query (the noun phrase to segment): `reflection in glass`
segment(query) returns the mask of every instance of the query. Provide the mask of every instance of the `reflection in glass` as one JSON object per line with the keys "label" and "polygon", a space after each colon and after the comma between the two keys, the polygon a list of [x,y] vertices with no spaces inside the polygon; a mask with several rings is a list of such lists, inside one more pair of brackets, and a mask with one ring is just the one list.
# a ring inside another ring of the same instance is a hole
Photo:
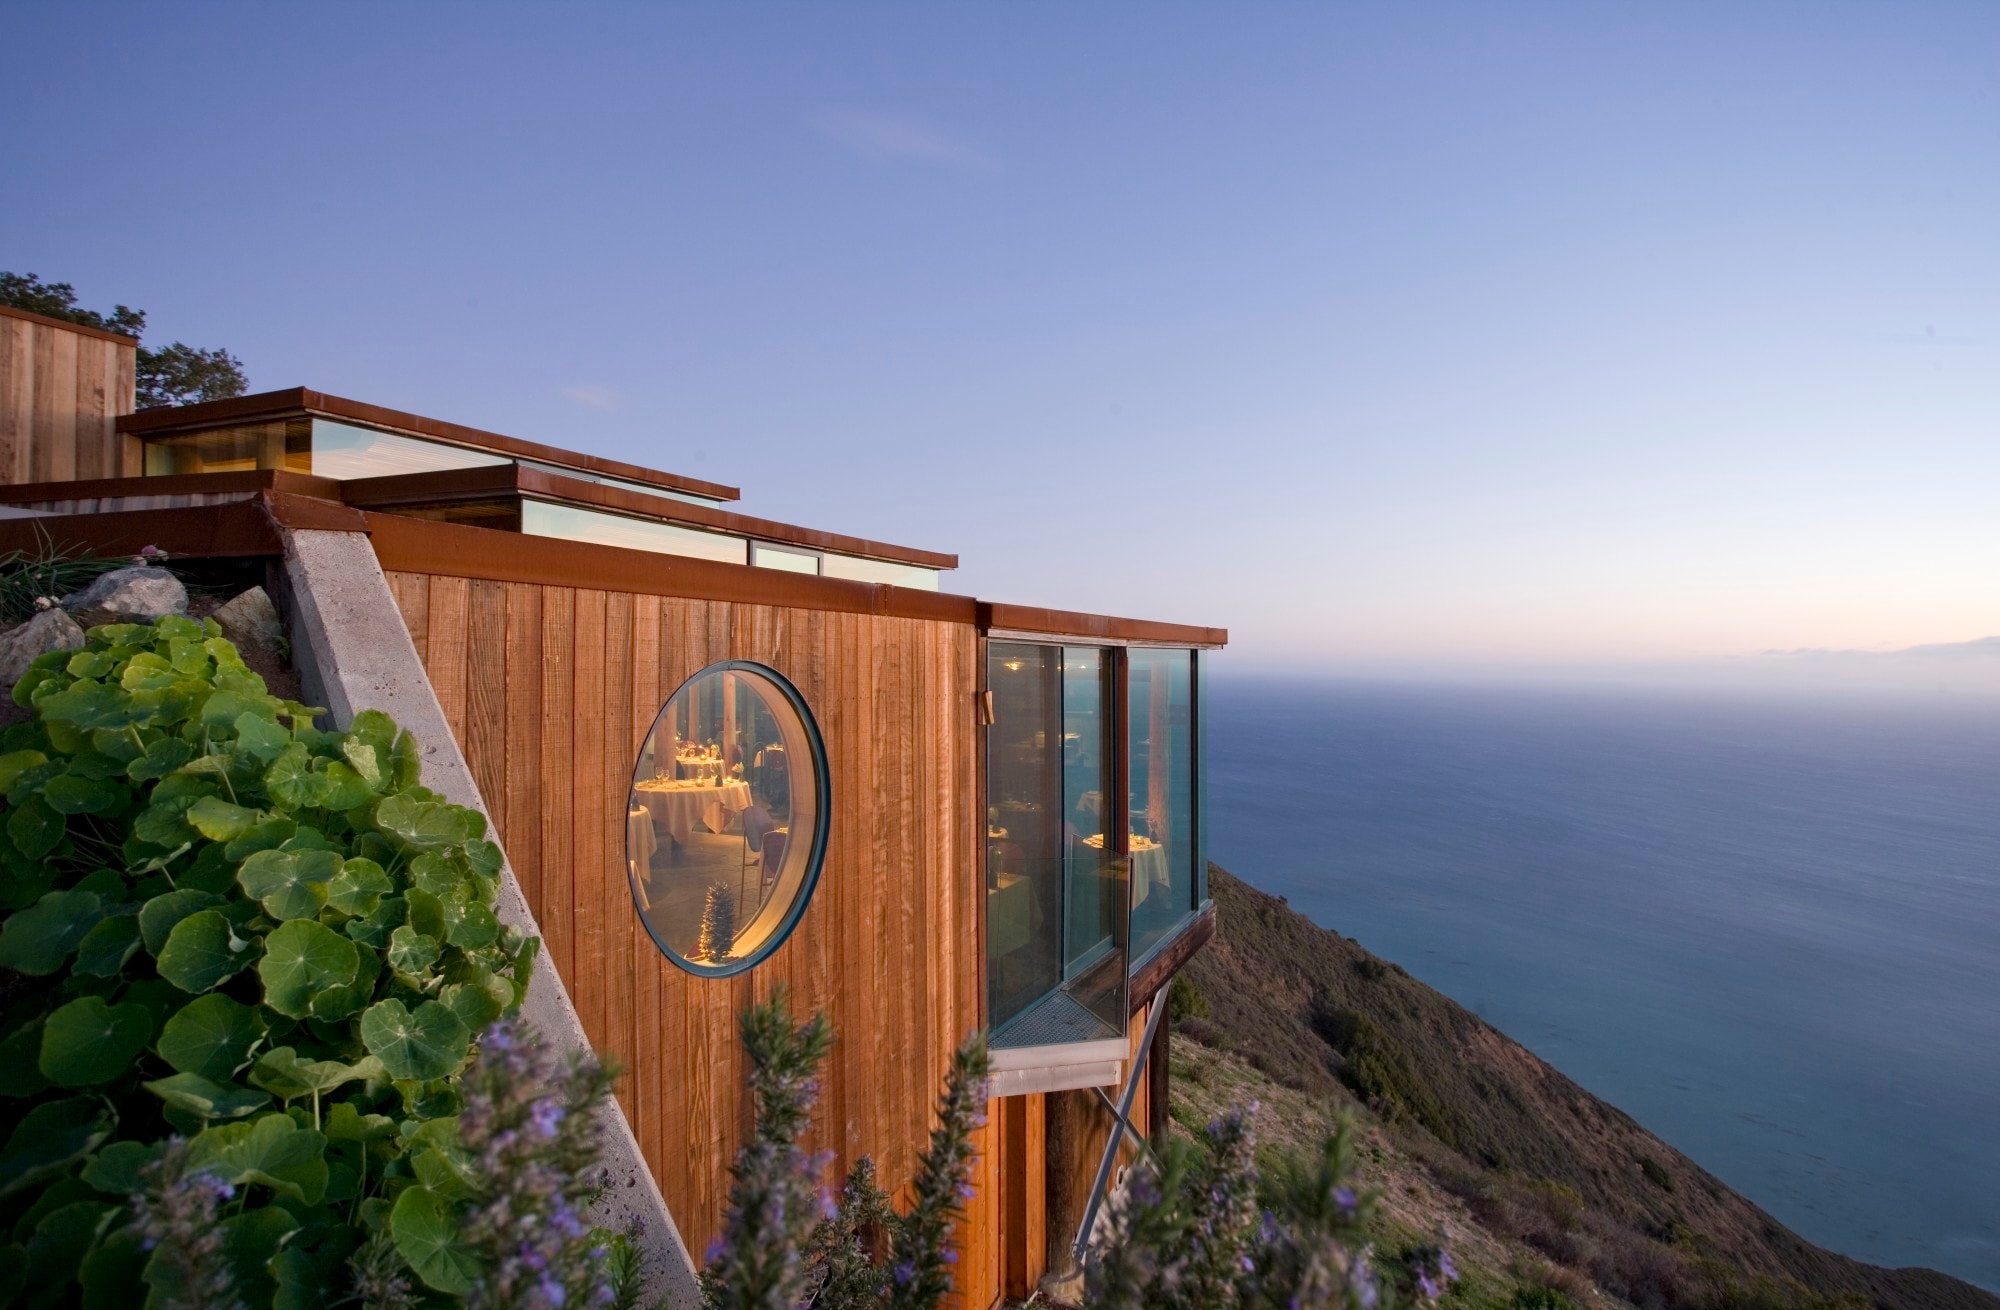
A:
{"label": "reflection in glass", "polygon": [[909,588],[935,591],[940,590],[939,572],[935,569],[914,565],[829,553],[824,554],[821,570],[824,576],[857,581],[883,583]]}
{"label": "reflection in glass", "polygon": [[683,527],[673,524],[523,497],[521,528],[523,533],[741,564],[746,563],[748,543],[742,538]]}
{"label": "reflection in glass", "polygon": [[1099,650],[991,642],[988,675],[994,710],[988,738],[987,935],[989,1019],[997,1046],[1019,1046],[1107,1038],[1122,1033],[1125,975],[1124,866],[1105,845],[1108,664]]}
{"label": "reflection in glass", "polygon": [[755,566],[805,574],[818,575],[821,570],[820,557],[817,553],[792,549],[754,540],[751,544],[751,563]]}
{"label": "reflection in glass", "polygon": [[1192,717],[1192,656],[1189,651],[1132,647],[1128,653],[1132,959],[1137,962],[1195,909],[1196,889]]}
{"label": "reflection in glass", "polygon": [[824,840],[824,765],[816,731],[796,695],[776,674],[749,665],[727,664],[708,669],[685,684],[664,707],[641,746],[627,816],[627,865],[634,901],[651,936],[676,962],[696,973],[726,973],[747,967],[782,941],[810,894]]}
{"label": "reflection in glass", "polygon": [[345,480],[508,464],[508,458],[457,446],[311,417],[298,417],[149,438],[145,441],[144,470],[147,475],[207,473],[270,469]]}

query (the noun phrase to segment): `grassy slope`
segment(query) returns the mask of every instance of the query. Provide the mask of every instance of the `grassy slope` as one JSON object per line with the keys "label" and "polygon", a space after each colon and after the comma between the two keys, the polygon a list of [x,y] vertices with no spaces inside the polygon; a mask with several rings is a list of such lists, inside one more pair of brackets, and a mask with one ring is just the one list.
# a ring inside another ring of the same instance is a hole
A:
{"label": "grassy slope", "polygon": [[1576,1301],[1743,1310],[1873,1304],[1898,1310],[2000,1310],[2000,1299],[1935,1271],[1873,1267],[1812,1246],[1649,1133],[1457,1004],[1218,868],[1212,876],[1221,932],[1184,972],[1211,1013],[1176,1026],[1172,1091],[1176,1118],[1193,1124],[1233,1100],[1263,1099],[1260,1127],[1274,1151],[1309,1145],[1342,1110],[1358,1111],[1366,1180],[1383,1190],[1394,1239],[1446,1232],[1479,1273],[1468,1301],[1504,1301],[1517,1283],[1547,1283],[1567,1290]]}

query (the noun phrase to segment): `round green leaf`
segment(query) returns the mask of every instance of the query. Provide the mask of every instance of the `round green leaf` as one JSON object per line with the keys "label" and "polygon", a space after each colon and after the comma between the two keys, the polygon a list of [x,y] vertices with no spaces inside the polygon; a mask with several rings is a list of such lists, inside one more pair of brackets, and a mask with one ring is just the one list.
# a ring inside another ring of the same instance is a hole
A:
{"label": "round green leaf", "polygon": [[259,901],[272,918],[283,921],[316,916],[328,900],[328,884],[341,871],[342,859],[336,852],[318,850],[289,851],[269,850],[253,853],[240,867],[237,880],[246,893]]}
{"label": "round green leaf", "polygon": [[311,919],[298,919],[281,924],[265,939],[265,953],[257,968],[264,984],[266,1004],[289,1017],[304,1019],[311,1013],[313,1000],[320,992],[352,983],[360,968],[359,952],[353,942]]}
{"label": "round green leaf", "polygon": [[333,786],[325,775],[312,772],[310,754],[302,744],[295,742],[278,755],[265,773],[265,788],[272,800],[286,809],[312,808],[321,806]]}
{"label": "round green leaf", "polygon": [[119,973],[130,956],[138,950],[140,943],[140,929],[137,915],[121,914],[102,919],[90,929],[79,946],[75,971],[80,974],[110,978]]}
{"label": "round green leaf", "polygon": [[231,1083],[219,1083],[191,1073],[178,1073],[165,1079],[150,1081],[143,1085],[169,1106],[192,1115],[205,1122],[236,1119],[267,1106],[272,1098],[264,1092],[246,1089]]}
{"label": "round green leaf", "polygon": [[375,861],[362,858],[345,859],[339,872],[327,885],[327,902],[335,909],[352,916],[364,917],[375,912],[382,898],[394,891],[394,884],[389,875]]}
{"label": "round green leaf", "polygon": [[153,1035],[152,1017],[143,1006],[129,1004],[109,1005],[99,996],[85,996],[63,1006],[50,1014],[44,1026],[38,1067],[47,1078],[63,1086],[79,1087],[108,1082],[127,1071]]}
{"label": "round green leaf", "polygon": [[217,797],[207,796],[198,800],[186,811],[185,820],[207,838],[217,841],[228,841],[241,835],[263,816],[261,811],[232,804]]}
{"label": "round green leaf", "polygon": [[134,782],[152,781],[166,776],[188,763],[194,756],[194,747],[189,743],[176,737],[165,737],[148,744],[143,755],[133,760],[127,767],[126,776]]}
{"label": "round green leaf", "polygon": [[479,1268],[473,1252],[459,1240],[458,1226],[451,1207],[426,1187],[409,1187],[398,1198],[390,1218],[391,1234],[399,1251],[428,1287],[449,1295],[463,1296],[470,1291]]}
{"label": "round green leaf", "polygon": [[93,1097],[78,1097],[37,1105],[24,1116],[11,1134],[4,1150],[0,1150],[0,1198],[54,1175],[94,1149],[110,1133],[112,1125],[101,1101]]}
{"label": "round green leaf", "polygon": [[228,1081],[249,1059],[252,1051],[265,1035],[267,1025],[257,1011],[226,996],[212,993],[200,996],[180,1009],[166,1021],[157,1044],[160,1055],[178,1071],[198,1075],[217,1082]]}
{"label": "round green leaf", "polygon": [[41,788],[41,797],[57,813],[65,815],[102,813],[120,807],[128,797],[127,790],[111,782],[67,773],[51,779]]}
{"label": "round green leaf", "polygon": [[419,933],[407,925],[395,929],[391,936],[388,956],[391,967],[403,973],[420,974],[437,962],[443,945],[434,938]]}
{"label": "round green leaf", "polygon": [[22,750],[0,755],[0,793],[10,789],[23,772],[35,766],[48,763],[47,757],[43,752],[34,750]]}
{"label": "round green leaf", "polygon": [[134,1141],[117,1141],[105,1145],[87,1164],[81,1175],[83,1181],[100,1192],[121,1196],[136,1194],[144,1188],[143,1168],[159,1158],[165,1147],[165,1142],[145,1143]]}
{"label": "round green leaf", "polygon": [[372,1005],[361,1017],[361,1037],[369,1052],[379,1058],[393,1079],[423,1082],[443,1077],[458,1067],[468,1053],[472,1035],[456,1013],[439,1001],[425,1001],[412,1013],[400,1000],[391,999]]}
{"label": "round green leaf", "polygon": [[248,1122],[222,1124],[206,1128],[192,1139],[189,1160],[192,1170],[213,1172],[232,1185],[255,1183],[268,1186],[315,1205],[324,1189],[328,1171],[322,1157],[326,1139],[321,1133],[301,1127],[285,1113],[271,1112]]}
{"label": "round green leaf", "polygon": [[64,819],[40,796],[32,796],[12,811],[6,823],[6,831],[15,848],[30,860],[38,860],[52,850],[62,839],[65,829]]}
{"label": "round green leaf", "polygon": [[221,897],[209,892],[193,888],[181,888],[152,898],[140,909],[139,922],[143,941],[149,953],[157,956],[164,947],[173,928],[183,919],[200,910],[221,904]]}
{"label": "round green leaf", "polygon": [[243,969],[254,957],[253,943],[237,936],[229,920],[218,910],[210,909],[191,914],[175,924],[156,960],[160,975],[184,991],[197,994],[207,991]]}
{"label": "round green leaf", "polygon": [[0,965],[36,976],[54,973],[102,916],[99,897],[91,891],[72,890],[47,893],[31,906],[12,914],[0,929]]}
{"label": "round green leaf", "polygon": [[354,1066],[335,1060],[300,1060],[292,1047],[279,1047],[259,1058],[249,1077],[253,1084],[287,1101],[316,1092],[323,1094],[354,1080],[381,1073],[376,1061],[368,1060]]}
{"label": "round green leaf", "polygon": [[446,802],[416,800],[405,793],[386,797],[376,808],[375,824],[378,829],[410,846],[435,848],[455,845],[484,836],[484,818],[472,810]]}

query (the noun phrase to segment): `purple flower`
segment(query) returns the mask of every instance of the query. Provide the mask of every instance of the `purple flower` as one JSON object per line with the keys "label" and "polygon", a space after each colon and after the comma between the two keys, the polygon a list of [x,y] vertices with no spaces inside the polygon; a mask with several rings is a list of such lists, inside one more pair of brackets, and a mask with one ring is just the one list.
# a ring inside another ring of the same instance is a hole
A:
{"label": "purple flower", "polygon": [[1336,1190],[1334,1198],[1336,1204],[1342,1212],[1350,1216],[1355,1212],[1358,1203],[1356,1194],[1351,1188],[1341,1187]]}

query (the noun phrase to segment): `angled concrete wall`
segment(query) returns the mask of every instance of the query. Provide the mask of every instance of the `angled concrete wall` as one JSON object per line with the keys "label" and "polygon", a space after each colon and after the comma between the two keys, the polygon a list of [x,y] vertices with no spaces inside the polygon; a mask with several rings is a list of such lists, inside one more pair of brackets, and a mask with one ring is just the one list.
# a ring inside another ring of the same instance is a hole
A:
{"label": "angled concrete wall", "polygon": [[[327,706],[336,724],[344,726],[361,710],[375,708],[389,714],[423,745],[423,784],[492,818],[442,710],[367,536],[358,532],[286,530],[285,569],[295,661],[304,681],[308,702]],[[597,1220],[608,1228],[624,1228],[631,1219],[643,1221],[642,1249],[649,1291],[676,1309],[700,1304],[694,1264],[621,1109],[613,1100],[604,1115],[605,1160],[614,1180]],[[589,1050],[588,1041],[563,982],[543,960],[534,972],[521,1013],[548,1039],[565,1048]],[[541,935],[509,864],[503,866],[498,909],[500,920],[528,934]]]}

